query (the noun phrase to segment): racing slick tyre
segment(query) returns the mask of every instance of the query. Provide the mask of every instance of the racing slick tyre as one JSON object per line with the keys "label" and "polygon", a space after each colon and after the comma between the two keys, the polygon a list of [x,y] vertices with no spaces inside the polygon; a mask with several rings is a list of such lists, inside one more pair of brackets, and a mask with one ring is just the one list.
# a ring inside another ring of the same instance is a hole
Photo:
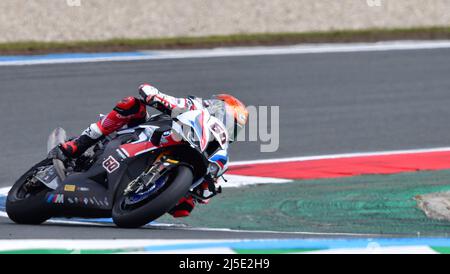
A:
{"label": "racing slick tyre", "polygon": [[129,197],[123,195],[124,190],[127,186],[129,182],[122,182],[118,189],[112,211],[112,217],[115,224],[120,227],[125,228],[137,228],[149,223],[165,214],[188,192],[192,184],[194,177],[190,168],[180,165],[172,170],[167,176],[166,181],[163,186],[154,193],[139,203],[133,204],[129,203]]}
{"label": "racing slick tyre", "polygon": [[34,166],[17,180],[9,192],[6,201],[6,211],[9,218],[16,223],[21,224],[40,224],[52,217],[48,211],[48,207],[45,201],[46,194],[51,190],[43,184],[37,181],[33,186],[30,186],[30,180],[34,175],[38,167],[48,166],[52,164],[52,160],[46,159]]}

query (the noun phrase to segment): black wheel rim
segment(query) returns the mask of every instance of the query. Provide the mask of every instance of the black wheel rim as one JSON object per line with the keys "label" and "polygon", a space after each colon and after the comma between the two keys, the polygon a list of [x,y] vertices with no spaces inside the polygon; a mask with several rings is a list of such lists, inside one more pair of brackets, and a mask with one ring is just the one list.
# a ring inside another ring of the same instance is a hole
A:
{"label": "black wheel rim", "polygon": [[158,186],[149,193],[139,200],[133,200],[132,196],[121,196],[120,201],[120,209],[123,211],[131,211],[136,209],[146,204],[154,199],[170,185],[173,180],[174,176],[174,174],[172,173],[165,176],[163,176],[159,179],[157,180],[163,179],[164,181]]}
{"label": "black wheel rim", "polygon": [[31,180],[35,175],[37,171],[38,170],[35,170],[28,175],[24,181],[17,190],[14,195],[17,200],[24,200],[36,195],[47,189],[48,189],[45,185],[40,182],[38,182],[32,183]]}

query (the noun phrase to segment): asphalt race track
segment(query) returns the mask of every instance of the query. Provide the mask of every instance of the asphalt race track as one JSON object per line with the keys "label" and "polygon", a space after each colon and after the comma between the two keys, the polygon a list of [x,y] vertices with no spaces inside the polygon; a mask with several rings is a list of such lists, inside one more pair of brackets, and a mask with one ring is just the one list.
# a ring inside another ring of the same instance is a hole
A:
{"label": "asphalt race track", "polygon": [[[248,105],[280,106],[280,149],[273,153],[261,153],[259,142],[239,143],[230,150],[233,161],[367,151],[392,150],[450,146],[450,49],[312,54],[160,60],[145,61],[0,67],[0,101],[1,127],[0,187],[10,186],[27,168],[45,156],[47,135],[57,126],[62,126],[72,135],[78,134],[97,118],[97,113],[106,113],[124,96],[137,95],[136,87],[141,83],[150,82],[165,92],[178,96],[193,94],[205,98],[222,90],[238,95]],[[93,226],[48,224],[41,226],[19,226],[4,218],[0,218],[0,239],[17,238],[160,238],[274,238],[274,234],[187,230],[172,228],[126,230]],[[303,237],[297,234],[276,234],[276,237]]]}

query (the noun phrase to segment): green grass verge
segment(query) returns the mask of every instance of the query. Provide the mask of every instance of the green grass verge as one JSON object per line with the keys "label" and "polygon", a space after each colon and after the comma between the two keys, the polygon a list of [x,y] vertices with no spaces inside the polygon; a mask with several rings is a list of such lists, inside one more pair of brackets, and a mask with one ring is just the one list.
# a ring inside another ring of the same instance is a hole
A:
{"label": "green grass verge", "polygon": [[218,36],[196,37],[163,38],[147,39],[115,39],[103,41],[48,42],[40,42],[34,41],[10,43],[0,43],[0,54],[37,54],[53,52],[78,52],[121,51],[155,49],[194,48],[205,48],[223,46],[277,45],[301,43],[344,42],[367,42],[385,40],[410,39],[450,39],[450,27],[433,27],[431,28],[391,29],[379,29],[336,31],[296,33],[252,34],[242,34]]}
{"label": "green grass verge", "polygon": [[441,254],[450,254],[450,248],[446,247],[431,247],[432,249]]}
{"label": "green grass verge", "polygon": [[[448,236],[450,232],[450,222],[431,220],[419,209],[414,199],[416,195],[450,190],[450,170],[444,171],[409,173],[393,175],[364,176],[340,179],[308,180],[285,184],[255,186],[236,189],[225,189],[223,194],[211,200],[210,205],[198,205],[191,217],[174,221],[197,227],[208,227],[255,230],[296,231],[332,233],[362,233],[391,234],[409,236]],[[173,218],[166,216],[160,221],[174,222]]]}

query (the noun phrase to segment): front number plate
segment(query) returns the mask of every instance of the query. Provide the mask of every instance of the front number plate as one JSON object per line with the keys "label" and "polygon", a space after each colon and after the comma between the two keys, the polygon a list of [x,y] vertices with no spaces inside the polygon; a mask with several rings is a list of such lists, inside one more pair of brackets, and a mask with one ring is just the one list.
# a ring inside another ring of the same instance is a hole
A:
{"label": "front number plate", "polygon": [[105,169],[108,173],[112,173],[117,170],[120,166],[120,164],[114,157],[110,156],[109,156],[102,164]]}

